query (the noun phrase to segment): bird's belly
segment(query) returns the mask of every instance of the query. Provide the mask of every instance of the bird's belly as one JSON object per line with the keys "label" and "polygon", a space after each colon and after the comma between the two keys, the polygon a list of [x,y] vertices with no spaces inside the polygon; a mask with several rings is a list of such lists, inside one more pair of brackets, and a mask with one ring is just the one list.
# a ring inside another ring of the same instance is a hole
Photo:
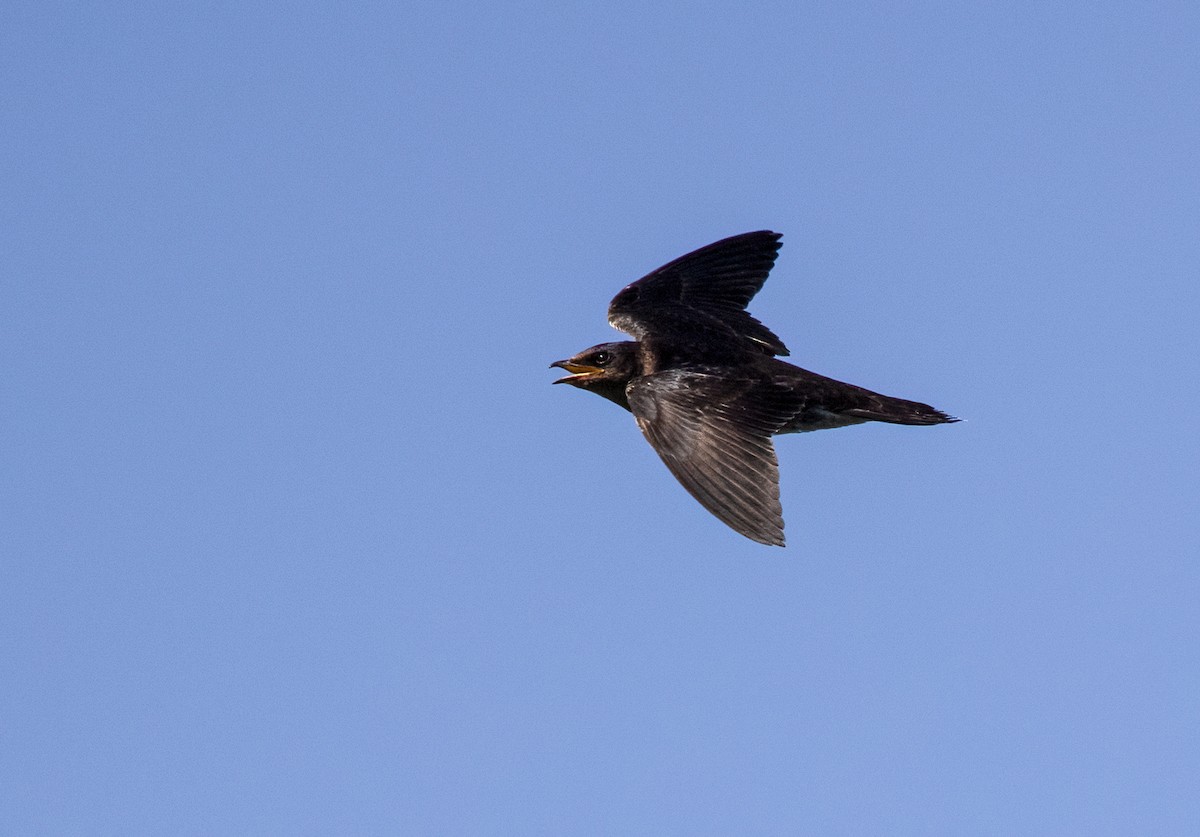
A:
{"label": "bird's belly", "polygon": [[780,434],[818,431],[816,430],[831,429],[863,423],[868,420],[856,417],[849,417],[823,409],[818,408],[805,410],[777,432]]}

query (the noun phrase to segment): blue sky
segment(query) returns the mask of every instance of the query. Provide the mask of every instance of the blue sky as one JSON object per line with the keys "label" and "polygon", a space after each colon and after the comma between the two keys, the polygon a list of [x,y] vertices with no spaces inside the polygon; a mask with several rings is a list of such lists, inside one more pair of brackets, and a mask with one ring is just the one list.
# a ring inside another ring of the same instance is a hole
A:
{"label": "blue sky", "polygon": [[[8,4],[0,15],[4,139],[0,153],[0,497],[0,829],[6,833],[713,834],[1176,834],[1200,832],[1200,561],[1196,371],[1200,301],[1200,14],[1194,4],[416,4]],[[936,429],[872,425],[778,439],[788,549],[763,548],[722,527],[677,485],[621,409],[552,382],[548,362],[615,336],[603,316],[613,293],[659,264],[720,237],[763,227],[786,235],[775,273],[750,308],[791,347],[796,364],[882,392],[929,402],[969,421]]]}

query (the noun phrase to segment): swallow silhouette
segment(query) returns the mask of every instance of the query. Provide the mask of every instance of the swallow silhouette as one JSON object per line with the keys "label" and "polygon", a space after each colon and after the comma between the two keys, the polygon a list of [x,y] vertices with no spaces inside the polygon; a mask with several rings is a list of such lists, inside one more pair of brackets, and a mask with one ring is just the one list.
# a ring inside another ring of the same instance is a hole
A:
{"label": "swallow silhouette", "polygon": [[926,404],[888,396],[816,374],[776,358],[790,354],[782,340],[744,309],[764,283],[781,247],[779,233],[759,230],[723,239],[676,259],[619,291],[608,308],[609,324],[637,339],[599,344],[551,365],[572,373],[555,381],[595,393],[631,411],[644,435],[678,481],[712,514],[747,538],[765,544],[784,546],[778,465],[771,436],[841,427],[873,421],[907,425],[936,425],[959,420]]}

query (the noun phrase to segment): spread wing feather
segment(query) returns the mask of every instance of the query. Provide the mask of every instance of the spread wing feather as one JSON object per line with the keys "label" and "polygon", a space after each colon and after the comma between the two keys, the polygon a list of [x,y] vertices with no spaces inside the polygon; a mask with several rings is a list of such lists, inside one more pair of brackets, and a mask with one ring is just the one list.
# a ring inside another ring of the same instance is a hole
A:
{"label": "spread wing feather", "polygon": [[628,388],[630,406],[644,435],[679,482],[710,512],[744,536],[767,545],[784,545],[783,522],[779,493],[779,471],[770,436],[791,419],[798,407],[792,394],[785,388],[764,385],[761,381],[737,380],[690,370],[675,369],[643,377]]}
{"label": "spread wing feather", "polygon": [[763,324],[745,311],[745,307],[764,284],[779,251],[781,235],[770,231],[758,231],[726,238],[683,256],[661,267],[623,289],[609,304],[609,323],[640,340],[652,334],[656,337],[689,341],[702,339],[710,344],[730,343],[765,354],[786,356],[789,352],[781,340]]}

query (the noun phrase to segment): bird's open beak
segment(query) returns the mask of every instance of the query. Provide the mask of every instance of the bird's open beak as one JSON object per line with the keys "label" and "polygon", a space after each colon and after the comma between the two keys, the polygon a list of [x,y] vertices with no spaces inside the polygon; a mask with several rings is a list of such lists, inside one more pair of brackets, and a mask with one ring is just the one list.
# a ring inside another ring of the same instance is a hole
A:
{"label": "bird's open beak", "polygon": [[550,368],[559,367],[573,374],[553,381],[554,384],[563,383],[577,383],[600,374],[603,370],[597,367],[574,363],[569,360],[560,360],[550,364]]}

